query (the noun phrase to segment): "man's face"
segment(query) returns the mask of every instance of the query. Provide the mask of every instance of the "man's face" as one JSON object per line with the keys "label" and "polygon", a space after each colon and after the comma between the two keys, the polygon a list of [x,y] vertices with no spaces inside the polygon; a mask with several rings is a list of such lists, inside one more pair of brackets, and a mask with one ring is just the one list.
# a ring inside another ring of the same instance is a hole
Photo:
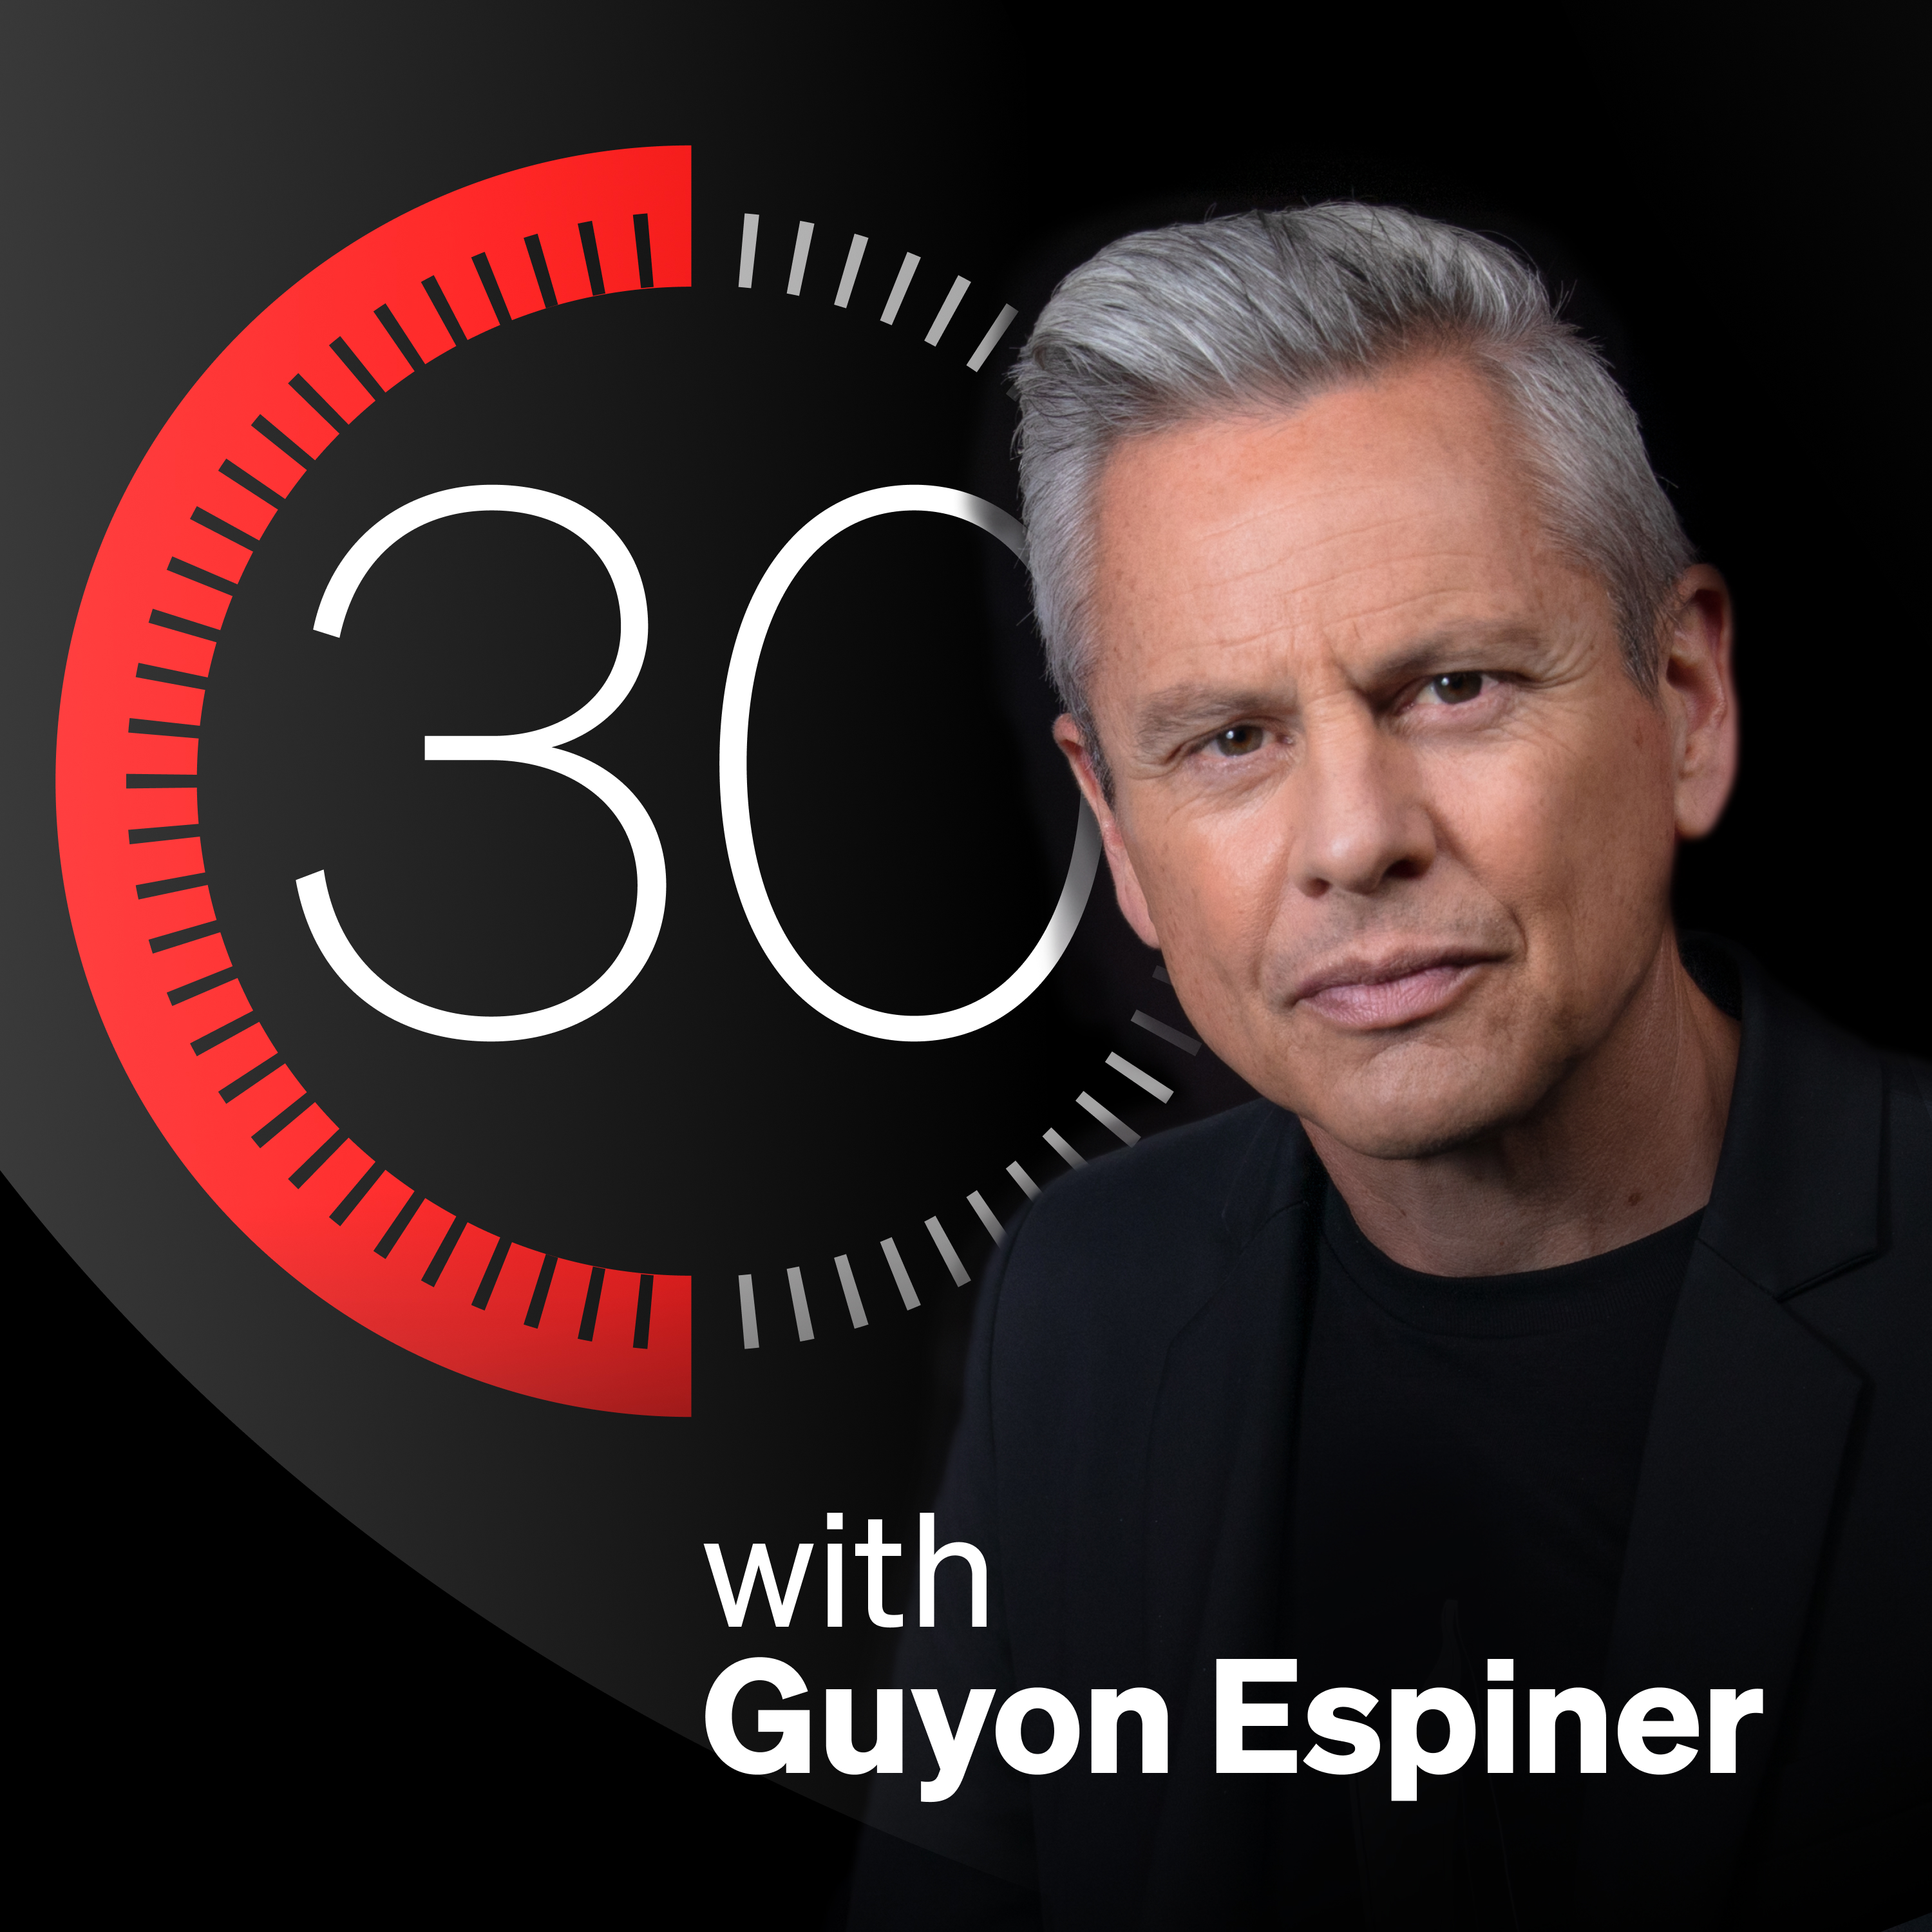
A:
{"label": "man's face", "polygon": [[1123,910],[1164,959],[1191,1016],[1217,1052],[1259,1090],[1363,1154],[1407,1159],[1456,1145],[1526,1115],[1608,1034],[1664,945],[1674,844],[1704,806],[1684,796],[1685,746],[1700,728],[1670,676],[1654,700],[1627,676],[1606,591],[1553,550],[1538,525],[1514,449],[1480,381],[1460,364],[1434,362],[1318,398],[1293,414],[1196,424],[1126,442],[1110,460],[1098,496],[1093,710],[1115,784],[1111,808],[1099,798],[1070,721],[1059,731],[1101,816]]}

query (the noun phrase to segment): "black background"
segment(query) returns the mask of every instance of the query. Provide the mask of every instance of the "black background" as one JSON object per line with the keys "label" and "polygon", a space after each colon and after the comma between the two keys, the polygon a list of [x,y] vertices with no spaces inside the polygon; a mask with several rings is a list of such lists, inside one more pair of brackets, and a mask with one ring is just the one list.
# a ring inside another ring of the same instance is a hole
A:
{"label": "black background", "polygon": [[1030,315],[1058,272],[1120,228],[1246,203],[1357,192],[1502,231],[1532,250],[1615,354],[1696,542],[1730,574],[1740,600],[1746,770],[1727,824],[1684,868],[1684,916],[1740,938],[1825,1010],[1871,1039],[1923,1052],[1921,620],[1900,460],[1915,448],[1917,196],[1903,163],[1908,61],[1877,10],[1719,10],[1608,17],[1199,14],[1063,31],[1035,12],[675,12],[347,8],[310,10],[83,8],[11,34],[7,70],[9,822],[14,830],[4,1067],[6,1170],[63,1246],[22,1214],[12,1234],[16,1384],[40,1412],[20,1470],[27,1532],[25,1666],[53,1716],[34,1749],[40,1784],[102,1846],[90,1883],[124,1877],[214,1902],[266,1856],[280,1892],[365,1894],[380,1876],[415,1894],[620,1887],[642,1906],[704,1882],[811,1924],[836,1884],[850,1827],[802,1799],[733,1778],[693,1747],[538,1658],[388,1553],[401,1548],[517,1630],[542,1580],[474,1578],[460,1525],[430,1525],[404,1471],[441,1453],[406,1423],[436,1378],[292,1288],[191,1185],[133,1097],[94,1016],[65,927],[51,820],[52,728],[68,628],[105,523],[148,442],[208,361],[272,298],[330,252],[435,194],[534,160],[646,142],[694,142],[700,206],[754,206],[781,178],[796,206],[933,231]]}

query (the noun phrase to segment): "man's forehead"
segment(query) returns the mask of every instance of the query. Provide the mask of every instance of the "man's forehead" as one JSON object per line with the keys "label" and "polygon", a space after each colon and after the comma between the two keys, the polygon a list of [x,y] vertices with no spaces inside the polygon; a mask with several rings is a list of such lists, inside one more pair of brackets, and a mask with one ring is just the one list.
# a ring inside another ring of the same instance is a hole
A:
{"label": "man's forehead", "polygon": [[[1124,446],[1111,460],[1096,499],[1095,609],[1102,650],[1238,658],[1281,649],[1288,632],[1307,632],[1352,648],[1420,647],[1437,632],[1526,619],[1545,563],[1568,568],[1550,556],[1516,464],[1503,459],[1487,393],[1472,376],[1450,368],[1324,394],[1294,412],[1190,424]],[[1176,664],[1161,683],[1198,682],[1208,667]]]}

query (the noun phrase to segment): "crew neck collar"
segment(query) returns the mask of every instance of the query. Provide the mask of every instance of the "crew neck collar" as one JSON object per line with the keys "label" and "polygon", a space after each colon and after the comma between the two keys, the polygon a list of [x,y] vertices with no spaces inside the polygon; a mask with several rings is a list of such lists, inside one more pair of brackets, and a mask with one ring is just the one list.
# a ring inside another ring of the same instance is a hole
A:
{"label": "crew neck collar", "polygon": [[1684,1278],[1703,1216],[1702,1209],[1653,1234],[1605,1252],[1557,1267],[1498,1275],[1466,1276],[1434,1275],[1406,1268],[1382,1252],[1360,1231],[1341,1194],[1330,1184],[1323,1205],[1322,1239],[1349,1280],[1383,1312],[1411,1328],[1431,1333],[1502,1336],[1546,1334],[1608,1322],[1675,1292]]}

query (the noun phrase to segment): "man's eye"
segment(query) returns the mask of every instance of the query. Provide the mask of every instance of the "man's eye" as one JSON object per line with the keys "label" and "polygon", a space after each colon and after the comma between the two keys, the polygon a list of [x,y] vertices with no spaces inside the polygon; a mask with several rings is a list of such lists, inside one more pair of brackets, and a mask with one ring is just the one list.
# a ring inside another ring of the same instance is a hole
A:
{"label": "man's eye", "polygon": [[1439,702],[1450,705],[1466,704],[1480,694],[1485,683],[1485,674],[1478,671],[1457,671],[1441,674],[1430,680],[1429,690]]}
{"label": "man's eye", "polygon": [[1214,748],[1226,758],[1240,758],[1261,749],[1266,736],[1262,728],[1255,724],[1239,724],[1228,728],[1218,734],[1212,741]]}

